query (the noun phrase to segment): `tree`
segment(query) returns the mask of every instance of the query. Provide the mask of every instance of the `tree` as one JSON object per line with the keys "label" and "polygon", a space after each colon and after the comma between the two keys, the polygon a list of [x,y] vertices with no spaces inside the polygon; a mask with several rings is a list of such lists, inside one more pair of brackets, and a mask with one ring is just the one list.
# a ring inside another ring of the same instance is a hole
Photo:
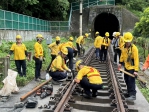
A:
{"label": "tree", "polygon": [[143,35],[141,36],[148,37],[149,35],[149,7],[145,9],[143,13],[143,15],[140,20],[140,22],[137,22],[135,25],[135,29],[133,30],[137,33],[141,33]]}

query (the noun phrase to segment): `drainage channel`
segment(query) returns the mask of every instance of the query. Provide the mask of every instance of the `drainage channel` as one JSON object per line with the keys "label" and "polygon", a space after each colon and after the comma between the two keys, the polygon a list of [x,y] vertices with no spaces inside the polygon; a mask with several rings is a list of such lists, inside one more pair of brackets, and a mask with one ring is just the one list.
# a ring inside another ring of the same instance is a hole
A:
{"label": "drainage channel", "polygon": [[[104,89],[100,90],[98,90],[98,95],[96,98],[88,99],[84,98],[82,94],[82,90],[83,90],[80,86],[72,81],[71,82],[69,85],[69,88],[68,86],[64,86],[65,88],[67,87],[67,91],[66,89],[61,89],[58,91],[63,90],[65,90],[65,93],[63,92],[59,92],[54,96],[54,100],[48,102],[54,107],[50,110],[44,110],[41,112],[63,112],[67,111],[72,112],[138,112],[138,110],[136,110],[133,102],[126,102],[124,95],[124,94],[126,90],[126,86],[124,82],[123,77],[117,70],[117,66],[111,63],[111,59],[110,56],[112,56],[111,50],[109,50],[107,58],[107,61],[104,63],[99,63],[99,61],[97,60],[95,60],[95,52],[94,54],[95,49],[93,48],[91,48],[83,59],[86,65],[88,65],[94,67],[100,71],[100,74],[103,80],[103,84],[105,87]],[[60,94],[60,93],[64,93],[64,94]]]}

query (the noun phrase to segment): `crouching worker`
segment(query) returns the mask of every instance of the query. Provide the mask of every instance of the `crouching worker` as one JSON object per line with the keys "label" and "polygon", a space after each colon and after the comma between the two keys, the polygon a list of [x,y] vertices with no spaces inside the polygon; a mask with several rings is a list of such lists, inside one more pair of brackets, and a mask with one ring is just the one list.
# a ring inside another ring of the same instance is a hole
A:
{"label": "crouching worker", "polygon": [[65,71],[71,72],[71,70],[66,66],[64,58],[67,56],[68,52],[67,48],[63,47],[65,48],[62,48],[59,54],[58,56],[57,54],[57,56],[53,61],[50,68],[50,72],[49,73],[53,80],[52,81],[56,83],[59,81],[64,81],[65,78],[66,80],[67,74]]}
{"label": "crouching worker", "polygon": [[[102,79],[98,70],[94,68],[89,66],[85,66],[85,64],[80,60],[76,62],[76,66],[78,73],[75,79],[74,80],[75,82],[80,84],[83,89],[84,89],[86,99],[87,98],[91,98],[91,96],[94,97],[98,96],[97,95],[97,90],[103,89]],[[92,93],[91,91],[92,89]]]}

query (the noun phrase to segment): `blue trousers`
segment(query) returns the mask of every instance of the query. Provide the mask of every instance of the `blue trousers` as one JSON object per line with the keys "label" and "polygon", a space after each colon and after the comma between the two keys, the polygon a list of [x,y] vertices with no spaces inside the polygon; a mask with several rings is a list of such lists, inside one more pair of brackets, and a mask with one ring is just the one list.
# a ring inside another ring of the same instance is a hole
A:
{"label": "blue trousers", "polygon": [[103,85],[101,84],[94,84],[90,83],[88,78],[85,76],[85,78],[84,76],[80,82],[81,87],[84,89],[85,93],[89,95],[90,94],[91,94],[90,88],[91,89],[93,94],[96,94],[97,90],[98,90],[102,89]]}
{"label": "blue trousers", "polygon": [[96,58],[99,58],[100,54],[100,49],[98,48],[96,48]]}
{"label": "blue trousers", "polygon": [[73,49],[69,47],[67,47],[68,51],[68,55],[67,56],[69,60],[69,67],[72,71],[73,67]]}
{"label": "blue trousers", "polygon": [[[127,86],[127,91],[130,96],[132,95],[136,96],[136,91],[135,78],[130,76],[126,74],[124,74],[124,79]],[[127,70],[125,67],[125,71],[126,71],[132,74],[134,73],[134,70]]]}
{"label": "blue trousers", "polygon": [[63,72],[59,71],[52,72],[50,71],[49,73],[53,80],[57,81],[60,80],[65,79],[67,76],[67,74]]}

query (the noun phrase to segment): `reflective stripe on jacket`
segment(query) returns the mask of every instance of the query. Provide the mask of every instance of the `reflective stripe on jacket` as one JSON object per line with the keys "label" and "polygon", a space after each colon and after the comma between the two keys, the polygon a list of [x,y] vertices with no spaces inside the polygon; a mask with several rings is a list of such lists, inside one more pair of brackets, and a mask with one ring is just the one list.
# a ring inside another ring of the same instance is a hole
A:
{"label": "reflective stripe on jacket", "polygon": [[101,79],[100,74],[98,70],[92,67],[86,66],[85,66],[80,70],[79,71],[76,78],[79,80],[83,80],[81,79],[85,76],[87,76],[87,78],[88,78],[90,83],[95,84],[102,84],[102,77]]}

